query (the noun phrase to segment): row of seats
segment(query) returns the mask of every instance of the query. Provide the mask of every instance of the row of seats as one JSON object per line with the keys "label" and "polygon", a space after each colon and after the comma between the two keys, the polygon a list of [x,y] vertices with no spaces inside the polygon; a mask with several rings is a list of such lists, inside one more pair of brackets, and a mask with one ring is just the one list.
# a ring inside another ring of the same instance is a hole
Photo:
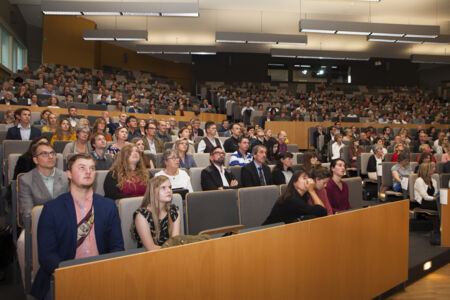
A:
{"label": "row of seats", "polygon": [[[268,216],[276,200],[285,189],[287,185],[276,186],[268,186],[215,191],[188,193],[184,202],[179,194],[174,194],[173,201],[180,208],[181,226],[181,234],[198,234],[205,230],[239,224],[249,228],[260,226]],[[43,206],[36,206],[33,210],[31,216],[27,216],[26,229],[28,233],[25,240],[26,253],[32,254],[26,257],[27,270],[31,272],[30,279],[34,277],[39,268],[36,231],[41,211]],[[132,239],[130,231],[133,221],[133,213],[140,205],[143,197],[124,198],[117,202],[124,241],[125,250],[137,248],[136,242]],[[352,208],[362,208],[362,186],[360,177],[343,179],[349,186],[349,200]]]}

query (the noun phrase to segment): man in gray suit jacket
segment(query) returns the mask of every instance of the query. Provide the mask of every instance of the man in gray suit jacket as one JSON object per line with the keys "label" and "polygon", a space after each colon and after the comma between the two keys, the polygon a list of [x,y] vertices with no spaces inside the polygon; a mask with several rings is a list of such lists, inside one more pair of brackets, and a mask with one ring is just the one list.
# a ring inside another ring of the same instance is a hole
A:
{"label": "man in gray suit jacket", "polygon": [[56,168],[56,153],[50,144],[45,143],[41,143],[34,146],[32,150],[33,160],[36,166],[33,170],[19,177],[18,183],[19,191],[18,195],[19,199],[19,210],[22,221],[26,215],[31,213],[32,208],[37,205],[41,205],[50,200],[55,198],[64,193],[68,192],[69,188],[68,180],[64,171]]}
{"label": "man in gray suit jacket", "polygon": [[[18,209],[22,222],[29,213],[30,215],[34,206],[41,205],[69,191],[69,184],[65,171],[56,168],[56,153],[50,144],[46,143],[37,143],[32,149],[33,160],[36,166],[33,170],[18,177],[18,193],[19,205]],[[18,260],[22,273],[24,277],[24,267],[25,263],[24,252],[24,240],[25,237],[23,229],[17,242],[17,252]]]}

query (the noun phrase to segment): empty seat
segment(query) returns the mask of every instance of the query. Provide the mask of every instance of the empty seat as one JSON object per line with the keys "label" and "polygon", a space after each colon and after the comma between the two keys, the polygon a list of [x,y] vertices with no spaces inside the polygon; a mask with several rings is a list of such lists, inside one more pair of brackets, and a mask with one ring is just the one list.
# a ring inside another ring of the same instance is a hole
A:
{"label": "empty seat", "polygon": [[54,141],[53,143],[53,147],[55,151],[55,152],[59,153],[63,153],[65,146],[69,143],[71,142],[69,141]]}
{"label": "empty seat", "polygon": [[195,167],[189,169],[189,174],[191,182],[192,187],[194,192],[201,191],[202,191],[201,180],[201,173],[204,168],[205,167]]}
{"label": "empty seat", "polygon": [[363,193],[362,182],[361,177],[352,177],[350,178],[343,178],[342,181],[347,183],[349,192],[349,202],[351,207],[354,208],[361,208],[363,205]]}
{"label": "empty seat", "polygon": [[202,167],[204,168],[210,165],[210,159],[209,161],[210,154],[208,153],[195,153],[194,152],[193,157],[198,167]]}
{"label": "empty seat", "polygon": [[288,144],[287,147],[287,151],[290,152],[298,152],[299,148],[297,144]]}
{"label": "empty seat", "polygon": [[118,203],[119,216],[120,216],[122,234],[124,242],[124,246],[125,250],[133,249],[137,248],[137,243],[132,237],[131,228],[133,221],[134,223],[133,216],[134,212],[138,209],[142,201],[143,197],[134,197],[128,198],[120,199]]}
{"label": "empty seat", "polygon": [[273,185],[269,186],[242,188],[238,190],[238,196],[240,215],[240,223],[247,228],[260,226],[266,219],[269,215],[274,204],[280,195],[280,187]]}
{"label": "empty seat", "polygon": [[186,197],[186,234],[197,234],[204,230],[240,224],[239,218],[239,214],[237,190],[225,190],[223,191],[209,191],[188,193]]}

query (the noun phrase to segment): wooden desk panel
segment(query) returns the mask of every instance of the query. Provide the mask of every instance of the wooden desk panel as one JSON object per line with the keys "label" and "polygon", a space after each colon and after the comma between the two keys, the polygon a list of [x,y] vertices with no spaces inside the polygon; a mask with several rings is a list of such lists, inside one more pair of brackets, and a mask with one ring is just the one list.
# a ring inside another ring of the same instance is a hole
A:
{"label": "wooden desk panel", "polygon": [[441,205],[441,246],[444,247],[450,247],[450,195],[450,189],[448,189],[447,192],[447,205]]}
{"label": "wooden desk panel", "polygon": [[193,244],[63,268],[55,270],[55,294],[57,300],[86,299],[370,299],[407,280],[408,272],[409,202],[405,200],[304,222],[281,226]]}

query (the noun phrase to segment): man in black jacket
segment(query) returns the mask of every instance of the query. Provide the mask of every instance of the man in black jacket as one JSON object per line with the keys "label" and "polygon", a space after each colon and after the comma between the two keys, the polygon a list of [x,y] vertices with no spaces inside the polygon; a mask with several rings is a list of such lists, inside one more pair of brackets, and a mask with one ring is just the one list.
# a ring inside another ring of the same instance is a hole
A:
{"label": "man in black jacket", "polygon": [[210,153],[210,159],[211,165],[204,169],[201,173],[201,185],[203,191],[210,190],[220,190],[238,187],[238,182],[232,173],[225,169],[224,165],[225,161],[225,153],[221,147],[215,147]]}
{"label": "man in black jacket", "polygon": [[40,136],[41,136],[41,131],[30,124],[31,118],[31,111],[27,108],[20,108],[14,113],[19,122],[17,126],[12,127],[7,130],[6,140],[32,140]]}
{"label": "man in black jacket", "polygon": [[241,134],[241,129],[239,124],[238,123],[234,123],[231,128],[231,132],[232,136],[229,139],[225,140],[224,145],[225,151],[228,153],[232,153],[238,150],[239,146],[238,145],[239,138]]}
{"label": "man in black jacket", "polygon": [[260,145],[256,145],[252,150],[253,160],[252,162],[244,166],[241,171],[241,176],[242,186],[245,187],[272,185],[273,181],[271,173],[269,166],[265,164],[266,158],[266,154],[267,150],[265,146]]}

